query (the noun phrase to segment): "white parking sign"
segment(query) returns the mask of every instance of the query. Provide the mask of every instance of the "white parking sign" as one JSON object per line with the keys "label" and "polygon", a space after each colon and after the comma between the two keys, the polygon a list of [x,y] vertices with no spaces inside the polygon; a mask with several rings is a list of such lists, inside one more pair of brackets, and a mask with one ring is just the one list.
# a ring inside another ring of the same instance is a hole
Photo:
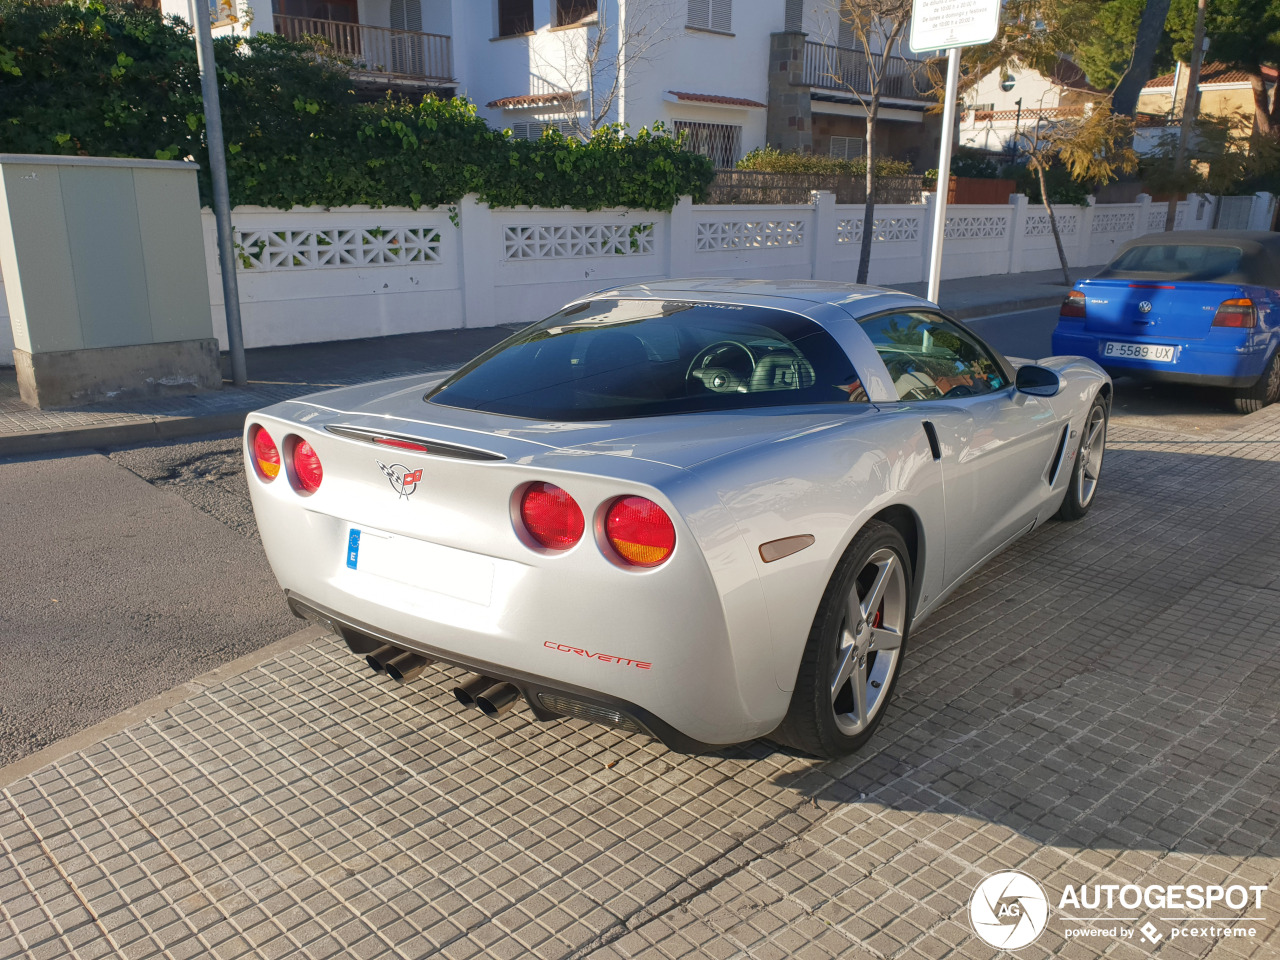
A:
{"label": "white parking sign", "polygon": [[914,0],[909,42],[912,51],[921,52],[987,43],[996,37],[1001,7],[1000,0]]}

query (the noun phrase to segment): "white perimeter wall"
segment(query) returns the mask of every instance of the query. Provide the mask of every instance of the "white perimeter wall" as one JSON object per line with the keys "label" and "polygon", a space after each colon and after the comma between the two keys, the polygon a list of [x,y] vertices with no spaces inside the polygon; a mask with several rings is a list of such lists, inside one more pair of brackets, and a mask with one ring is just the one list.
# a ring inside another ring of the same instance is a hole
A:
{"label": "white perimeter wall", "polygon": [[[535,321],[575,297],[617,284],[680,276],[854,280],[863,225],[861,205],[837,205],[832,194],[819,193],[811,205],[695,205],[684,199],[670,212],[517,208],[492,210],[468,197],[454,209],[425,210],[350,208],[280,211],[242,206],[233,211],[238,257],[237,269],[246,346],[253,347]],[[954,278],[1056,268],[1058,259],[1044,209],[1019,196],[1009,205],[953,205],[948,211],[942,277]],[[1137,204],[1054,208],[1070,265],[1103,264],[1124,240],[1163,228],[1165,208],[1144,198]],[[892,284],[926,280],[933,207],[931,202],[876,208],[870,282]],[[225,347],[225,321],[212,215],[206,211],[204,220],[210,292],[216,327]],[[1212,222],[1213,203],[1195,197],[1178,205],[1178,229],[1205,228]],[[1255,204],[1270,211],[1270,197]]]}
{"label": "white perimeter wall", "polygon": [[[468,197],[454,209],[299,208],[289,211],[240,206],[233,211],[241,309],[246,346],[253,347],[372,337],[431,330],[532,322],[553,312],[572,298],[614,285],[670,277],[744,277],[854,281],[863,227],[862,205],[837,205],[831,193],[816,193],[814,203],[799,205],[694,205],[685,198],[671,212],[518,208],[492,210]],[[1044,208],[1017,195],[1009,205],[953,205],[948,209],[942,272],[944,279],[1042,270],[1059,266]],[[1166,207],[1143,197],[1134,204],[1054,208],[1070,266],[1104,264],[1127,239],[1163,229]],[[877,206],[869,281],[891,285],[926,280],[933,214],[932,197],[925,204]],[[216,331],[225,349],[225,319],[212,213],[205,211],[203,220],[209,288]],[[1213,222],[1214,200],[1194,196],[1178,205],[1176,229],[1205,229]],[[1267,230],[1274,214],[1276,198],[1262,193],[1252,200],[1249,228]],[[12,336],[0,278],[0,364],[11,364]]]}

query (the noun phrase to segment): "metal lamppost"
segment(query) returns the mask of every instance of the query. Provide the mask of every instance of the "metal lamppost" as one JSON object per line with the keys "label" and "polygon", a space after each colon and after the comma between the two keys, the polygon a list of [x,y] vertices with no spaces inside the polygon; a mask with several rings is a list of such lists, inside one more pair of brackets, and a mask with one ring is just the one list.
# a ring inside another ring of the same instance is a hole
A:
{"label": "metal lamppost", "polygon": [[1017,153],[1017,141],[1020,124],[1020,118],[1022,106],[1022,98],[1020,97],[1015,102],[1016,106],[1015,125],[1013,133],[1010,142],[1010,149],[1011,161],[1016,161]]}
{"label": "metal lamppost", "polygon": [[240,388],[248,384],[242,331],[226,169],[226,160],[209,13],[208,0],[189,0],[196,43],[206,125],[206,140],[212,185],[213,200],[230,358],[234,385]]}

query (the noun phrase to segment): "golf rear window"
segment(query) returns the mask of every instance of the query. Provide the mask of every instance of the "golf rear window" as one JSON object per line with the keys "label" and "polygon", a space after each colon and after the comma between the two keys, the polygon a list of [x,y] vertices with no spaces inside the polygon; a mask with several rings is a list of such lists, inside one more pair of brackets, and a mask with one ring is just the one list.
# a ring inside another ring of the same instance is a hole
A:
{"label": "golf rear window", "polygon": [[586,421],[804,404],[866,401],[848,356],[821,326],[802,316],[770,308],[701,302],[615,299],[580,303],[524,330],[476,358],[425,397],[431,403],[533,419]]}
{"label": "golf rear window", "polygon": [[1170,243],[1135,246],[1121,253],[1108,267],[1109,272],[1137,272],[1165,279],[1213,281],[1235,273],[1239,270],[1243,251],[1238,247],[1219,245],[1202,245]]}

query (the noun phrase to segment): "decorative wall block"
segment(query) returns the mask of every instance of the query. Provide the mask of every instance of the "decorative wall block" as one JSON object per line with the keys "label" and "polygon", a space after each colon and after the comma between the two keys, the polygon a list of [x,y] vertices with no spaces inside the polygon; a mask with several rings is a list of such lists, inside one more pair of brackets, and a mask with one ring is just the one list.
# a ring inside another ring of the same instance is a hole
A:
{"label": "decorative wall block", "polygon": [[[1165,206],[1161,204],[1159,210],[1153,210],[1148,214],[1147,231],[1162,231],[1165,227],[1167,212]],[[1181,228],[1184,222],[1185,210],[1179,208],[1176,212],[1175,223],[1174,221],[1175,228]]]}
{"label": "decorative wall block", "polygon": [[695,244],[698,251],[708,251],[804,245],[805,220],[774,220],[770,221],[698,221]]}
{"label": "decorative wall block", "polygon": [[1093,232],[1098,233],[1115,233],[1120,232],[1131,233],[1135,227],[1136,219],[1136,211],[1122,211],[1095,212],[1093,223]]}
{"label": "decorative wall block", "polygon": [[269,271],[374,265],[398,265],[440,262],[440,231],[430,227],[334,227],[321,230],[235,230],[234,242],[243,270]]}
{"label": "decorative wall block", "polygon": [[[919,241],[921,221],[919,217],[893,217],[874,220],[873,241]],[[861,242],[863,230],[863,220],[859,218],[841,219],[837,225],[837,243]]]}
{"label": "decorative wall block", "polygon": [[981,216],[965,216],[947,217],[944,235],[944,239],[983,238],[998,238],[1006,236],[1008,219],[1003,215]]}
{"label": "decorative wall block", "polygon": [[[1025,236],[1031,236],[1052,235],[1052,227],[1049,214],[1029,214],[1026,220]],[[1059,236],[1074,236],[1077,232],[1079,224],[1079,214],[1060,214],[1056,216]]]}
{"label": "decorative wall block", "polygon": [[507,225],[503,227],[504,254],[506,260],[531,260],[564,259],[642,254],[652,254],[654,250],[654,223],[615,224]]}

